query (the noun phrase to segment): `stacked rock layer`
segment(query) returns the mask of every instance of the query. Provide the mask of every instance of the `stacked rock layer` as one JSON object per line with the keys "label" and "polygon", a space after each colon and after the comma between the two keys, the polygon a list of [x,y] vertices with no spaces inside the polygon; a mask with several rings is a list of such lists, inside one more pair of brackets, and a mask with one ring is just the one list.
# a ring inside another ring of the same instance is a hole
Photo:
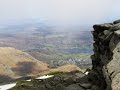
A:
{"label": "stacked rock layer", "polygon": [[92,31],[93,36],[94,40],[93,47],[94,45],[94,55],[91,56],[92,60],[93,67],[93,71],[95,71],[96,72],[98,76],[96,84],[101,87],[101,90],[120,90],[120,20],[117,20],[112,23],[98,24],[93,26],[94,30],[95,31]]}

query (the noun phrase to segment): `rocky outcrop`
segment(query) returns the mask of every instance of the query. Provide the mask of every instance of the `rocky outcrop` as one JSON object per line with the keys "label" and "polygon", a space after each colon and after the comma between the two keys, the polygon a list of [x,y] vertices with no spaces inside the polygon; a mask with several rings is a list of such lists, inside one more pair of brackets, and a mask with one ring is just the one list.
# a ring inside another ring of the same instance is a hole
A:
{"label": "rocky outcrop", "polygon": [[72,72],[70,73],[59,73],[54,76],[54,77],[42,80],[38,80],[34,79],[30,81],[19,81],[15,87],[9,90],[92,90],[90,89],[92,85],[90,83],[87,78],[87,77],[84,76],[86,75],[81,72]]}
{"label": "rocky outcrop", "polygon": [[92,60],[93,67],[93,71],[97,73],[97,77],[100,77],[98,78],[97,79],[98,84],[101,89],[102,90],[120,90],[120,66],[119,68],[120,64],[120,20],[117,20],[112,23],[98,24],[93,26],[94,30],[93,32],[92,30],[94,41],[93,45],[94,47],[94,55],[91,56]]}

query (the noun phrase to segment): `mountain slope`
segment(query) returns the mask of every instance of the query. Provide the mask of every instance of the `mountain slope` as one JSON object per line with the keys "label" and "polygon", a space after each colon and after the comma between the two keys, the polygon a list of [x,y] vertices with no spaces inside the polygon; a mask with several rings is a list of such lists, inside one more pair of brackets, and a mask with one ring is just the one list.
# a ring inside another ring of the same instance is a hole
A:
{"label": "mountain slope", "polygon": [[46,70],[50,69],[48,68],[48,64],[44,63],[40,61],[39,61],[28,54],[19,50],[15,49],[16,48],[6,47],[0,47],[0,79],[1,81],[4,77],[5,78],[7,79],[8,77],[13,79],[14,77],[14,79],[22,77],[26,77],[28,76],[35,75],[45,70]]}

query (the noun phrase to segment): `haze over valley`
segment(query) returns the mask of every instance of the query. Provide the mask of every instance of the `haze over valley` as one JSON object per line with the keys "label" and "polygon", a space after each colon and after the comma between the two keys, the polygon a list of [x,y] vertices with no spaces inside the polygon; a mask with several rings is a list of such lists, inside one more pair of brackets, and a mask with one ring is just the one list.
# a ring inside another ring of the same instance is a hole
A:
{"label": "haze over valley", "polygon": [[91,64],[90,57],[89,57],[92,53],[92,39],[91,32],[85,29],[88,29],[84,27],[78,28],[74,28],[74,29],[70,27],[66,28],[59,28],[59,29],[54,26],[39,22],[30,22],[28,23],[16,24],[5,26],[0,29],[0,47],[12,47],[23,51],[28,53],[35,58],[39,60],[49,64],[51,68],[52,67],[57,67],[66,64],[70,63],[71,64],[75,64],[79,66],[84,64],[87,65]]}

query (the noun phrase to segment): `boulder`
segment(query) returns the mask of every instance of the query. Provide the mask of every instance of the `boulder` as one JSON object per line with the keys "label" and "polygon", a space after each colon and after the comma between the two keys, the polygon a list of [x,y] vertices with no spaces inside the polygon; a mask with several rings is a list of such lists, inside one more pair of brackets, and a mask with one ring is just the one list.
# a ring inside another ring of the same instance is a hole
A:
{"label": "boulder", "polygon": [[110,29],[112,26],[110,23],[105,23],[107,24],[97,24],[93,26],[94,30],[97,30],[102,31]]}
{"label": "boulder", "polygon": [[120,23],[116,24],[114,24],[110,29],[110,31],[113,31],[120,30]]}
{"label": "boulder", "polygon": [[120,19],[115,21],[112,23],[116,24],[120,23]]}
{"label": "boulder", "polygon": [[66,89],[67,90],[86,90],[80,86],[76,84],[71,84],[73,85],[69,85]]}

